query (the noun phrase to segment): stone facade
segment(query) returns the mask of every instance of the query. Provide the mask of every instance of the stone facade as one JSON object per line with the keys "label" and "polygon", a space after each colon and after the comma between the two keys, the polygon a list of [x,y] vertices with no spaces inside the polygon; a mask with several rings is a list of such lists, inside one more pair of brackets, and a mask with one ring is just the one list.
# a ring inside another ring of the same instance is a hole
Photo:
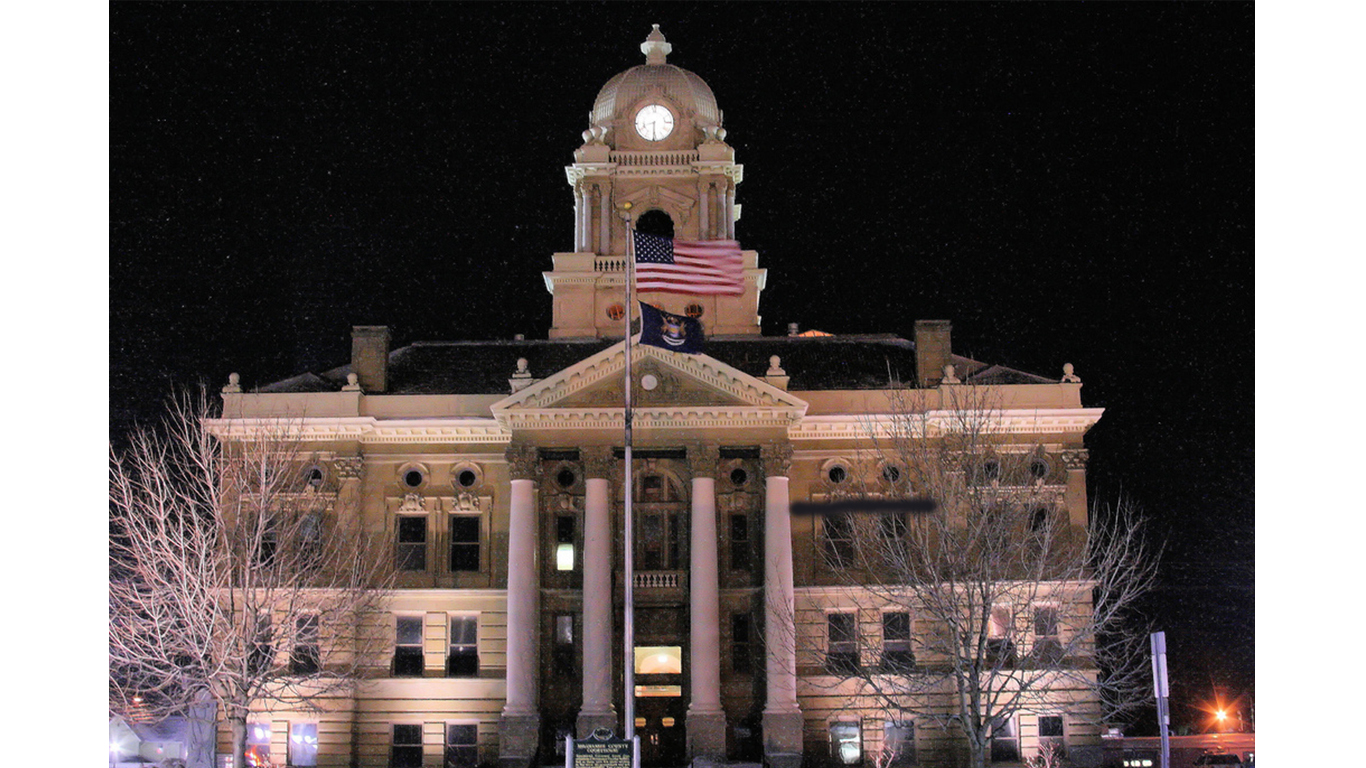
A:
{"label": "stone facade", "polygon": [[[256,722],[269,727],[270,754],[283,763],[295,723],[317,724],[318,765],[399,766],[416,755],[428,766],[502,762],[509,766],[562,763],[563,737],[605,727],[624,732],[624,388],[626,347],[621,339],[626,253],[623,219],[662,210],[681,239],[734,238],[742,171],[728,145],[714,96],[699,77],[666,63],[669,45],[656,28],[642,47],[648,63],[623,72],[604,87],[567,175],[575,209],[574,251],[554,254],[544,281],[554,304],[549,340],[427,343],[390,351],[385,328],[357,327],[352,367],[223,395],[225,423],[248,428],[254,418],[303,417],[311,451],[345,486],[367,530],[392,537],[400,571],[389,614],[374,617],[371,630],[395,637],[395,657],[374,658],[371,678],[355,695],[321,711],[297,713],[265,704]],[[760,336],[757,305],[766,273],[746,251],[745,293],[737,297],[642,296],[668,310],[698,315],[712,338],[704,355],[681,355],[649,347],[633,347],[633,528],[636,724],[646,765],[675,765],[691,759],[795,765],[828,759],[830,726],[854,719],[866,754],[879,750],[884,731],[872,712],[854,711],[825,673],[801,657],[818,628],[797,618],[840,604],[839,590],[821,561],[822,534],[813,518],[791,515],[791,505],[831,494],[831,467],[869,452],[868,425],[896,409],[885,378],[892,360],[919,386],[929,410],[946,407],[950,379],[993,388],[1014,449],[1042,452],[1051,471],[1044,481],[1069,525],[1087,524],[1083,435],[1102,413],[1082,406],[1079,381],[1052,380],[952,355],[947,321],[924,323],[924,338]],[[637,115],[650,105],[662,106],[673,126],[668,135],[651,141],[636,130]],[[914,744],[924,763],[950,735],[923,730]],[[1097,743],[1095,729],[1069,722],[1068,744]],[[399,645],[420,649],[420,662],[398,665]],[[1024,716],[1017,738],[1034,739],[1039,726]]]}

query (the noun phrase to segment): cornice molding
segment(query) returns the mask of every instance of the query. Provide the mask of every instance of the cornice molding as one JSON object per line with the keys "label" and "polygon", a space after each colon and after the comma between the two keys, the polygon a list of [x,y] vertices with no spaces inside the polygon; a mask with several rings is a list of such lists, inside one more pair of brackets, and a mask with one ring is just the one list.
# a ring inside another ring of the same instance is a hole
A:
{"label": "cornice molding", "polygon": [[[343,417],[311,418],[307,417],[290,421],[288,428],[290,436],[302,442],[355,441],[367,444],[443,443],[448,444],[505,444],[511,441],[511,433],[494,419],[476,418],[430,419],[377,419],[373,417]],[[205,426],[218,438],[247,441],[265,438],[280,439],[282,425],[280,419],[264,418],[231,418],[208,420]]]}
{"label": "cornice molding", "polygon": [[[808,416],[788,429],[789,440],[818,440],[867,438],[871,432],[883,439],[905,431],[909,426],[918,437],[924,431],[931,437],[952,432],[954,424],[960,420],[953,411],[940,410],[927,413],[923,418],[891,414],[845,414],[826,416]],[[1072,408],[1068,409],[1020,409],[1002,410],[992,415],[984,426],[989,434],[1082,434],[1099,421],[1104,412],[1103,408]]]}

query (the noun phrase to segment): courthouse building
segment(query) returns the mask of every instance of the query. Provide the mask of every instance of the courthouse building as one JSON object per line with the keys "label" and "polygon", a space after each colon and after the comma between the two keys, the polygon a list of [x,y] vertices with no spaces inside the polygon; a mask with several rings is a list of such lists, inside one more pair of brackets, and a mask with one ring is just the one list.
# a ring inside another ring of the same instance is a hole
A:
{"label": "courthouse building", "polygon": [[[234,383],[223,390],[227,422],[285,415],[301,418],[324,481],[371,530],[392,535],[398,575],[389,613],[374,620],[393,642],[354,697],[309,712],[263,701],[248,730],[253,747],[279,765],[562,765],[564,736],[604,727],[623,732],[623,387],[627,215],[642,229],[691,241],[736,238],[742,168],[728,144],[718,101],[702,77],[666,62],[671,46],[656,27],[641,47],[646,61],[609,79],[591,106],[590,124],[566,171],[575,213],[571,248],[551,256],[543,276],[554,319],[542,338],[419,342],[392,349],[387,327],[356,326],[350,363],[242,392]],[[1101,412],[1083,407],[1074,375],[1037,376],[953,354],[948,321],[919,321],[910,340],[891,335],[760,334],[760,299],[767,275],[758,252],[744,251],[743,294],[694,296],[651,292],[639,297],[670,312],[699,319],[708,336],[703,354],[684,355],[652,347],[632,347],[635,714],[645,765],[680,765],[695,758],[776,764],[872,762],[891,728],[911,743],[899,759],[927,765],[951,733],[860,711],[831,693],[828,668],[799,658],[799,633],[819,646],[832,621],[796,628],[794,616],[840,612],[838,581],[821,555],[829,534],[812,516],[791,515],[791,504],[822,499],[858,470],[869,417],[889,411],[889,375],[933,399],[959,383],[989,385],[1000,393],[1013,440],[1037,454],[1059,515],[1078,527],[1087,524],[1083,436]],[[1059,712],[1024,714],[1000,733],[1024,752],[1043,733],[1077,747],[1099,743],[1098,728]],[[228,752],[224,725],[218,751]]]}

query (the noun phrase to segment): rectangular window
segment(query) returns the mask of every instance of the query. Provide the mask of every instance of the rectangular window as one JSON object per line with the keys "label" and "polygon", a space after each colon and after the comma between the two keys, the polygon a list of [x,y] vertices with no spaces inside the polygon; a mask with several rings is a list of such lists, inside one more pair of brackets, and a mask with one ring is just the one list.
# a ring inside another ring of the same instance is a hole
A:
{"label": "rectangular window", "polygon": [[732,570],[747,571],[751,570],[752,550],[749,533],[749,520],[746,514],[731,514],[730,519],[730,566]]}
{"label": "rectangular window", "polygon": [[828,629],[826,667],[828,673],[838,675],[851,674],[858,669],[859,660],[856,639],[855,615],[851,613],[840,613],[827,615]]}
{"label": "rectangular window", "polygon": [[830,513],[823,516],[823,531],[825,542],[825,551],[827,562],[830,566],[838,568],[850,566],[854,561],[853,522],[851,515],[847,513]]}
{"label": "rectangular window", "polygon": [[992,607],[990,624],[988,628],[987,655],[986,661],[997,666],[1013,666],[1016,661],[1016,650],[1013,638],[1014,632],[1013,618],[1008,608],[1001,606]]}
{"label": "rectangular window", "polygon": [[909,612],[890,612],[882,614],[883,634],[883,642],[881,666],[889,670],[908,670],[915,665],[911,647],[911,624]]}
{"label": "rectangular window", "polygon": [[394,724],[392,728],[391,750],[389,768],[422,768],[423,749],[422,744],[422,726],[417,724]]}
{"label": "rectangular window", "polygon": [[316,723],[293,723],[290,728],[289,757],[289,766],[317,766],[318,738],[318,727]]}
{"label": "rectangular window", "polygon": [[731,634],[732,650],[731,655],[732,671],[738,674],[750,674],[752,670],[751,620],[748,613],[737,613],[731,615]]}
{"label": "rectangular window", "polygon": [[405,515],[398,518],[396,566],[399,571],[426,571],[427,518],[423,515]]}
{"label": "rectangular window", "polygon": [[915,734],[913,721],[885,721],[883,746],[884,760],[879,762],[885,765],[894,766],[911,766],[917,764],[915,748]]}
{"label": "rectangular window", "polygon": [[318,673],[320,669],[319,618],[315,613],[296,617],[296,634],[290,658],[291,673],[297,675],[309,675]]}
{"label": "rectangular window", "polygon": [[264,766],[269,764],[270,757],[271,727],[269,722],[247,722],[245,761],[247,766]]}
{"label": "rectangular window", "polygon": [[575,566],[575,553],[576,521],[574,517],[565,515],[556,517],[556,570],[561,571],[573,571]]}
{"label": "rectangular window", "polygon": [[423,618],[399,616],[396,621],[395,649],[393,663],[393,676],[422,676],[425,668],[423,649]]}
{"label": "rectangular window", "polygon": [[1064,735],[1063,717],[1059,715],[1040,715],[1038,718],[1039,738],[1044,739],[1053,738],[1061,741]]}
{"label": "rectangular window", "polygon": [[860,723],[856,721],[832,722],[829,726],[829,738],[832,758],[836,765],[859,765],[862,761],[862,751]]}
{"label": "rectangular window", "polygon": [[478,729],[476,724],[447,724],[446,731],[443,768],[474,768],[477,764],[477,741]]}
{"label": "rectangular window", "polygon": [[905,540],[908,530],[906,519],[902,514],[884,514],[879,517],[879,530],[884,540],[888,542],[900,542]]}
{"label": "rectangular window", "polygon": [[1015,722],[1013,718],[997,718],[993,723],[991,739],[991,762],[1020,762],[1020,756],[1017,731]]}
{"label": "rectangular window", "polygon": [[1036,606],[1034,613],[1034,636],[1033,655],[1036,661],[1047,663],[1056,663],[1062,659],[1062,649],[1058,634],[1058,608],[1051,606]]}
{"label": "rectangular window", "polygon": [[480,570],[480,533],[481,517],[472,515],[450,516],[451,529],[451,545],[449,567],[451,572],[468,572]]}
{"label": "rectangular window", "polygon": [[259,533],[259,537],[257,549],[257,564],[266,567],[273,565],[278,547],[278,534],[275,521],[272,516],[261,521],[262,528]]}
{"label": "rectangular window", "polygon": [[272,666],[274,653],[274,646],[272,638],[272,624],[270,614],[263,612],[257,615],[256,622],[255,637],[248,658],[248,668],[251,674],[255,675],[260,674]]}
{"label": "rectangular window", "polygon": [[477,640],[478,630],[478,616],[453,616],[450,620],[450,631],[446,673],[448,677],[477,677],[479,673],[479,661]]}
{"label": "rectangular window", "polygon": [[555,624],[553,642],[551,652],[552,669],[559,675],[574,676],[577,671],[575,647],[574,616],[570,614],[557,614],[555,618]]}

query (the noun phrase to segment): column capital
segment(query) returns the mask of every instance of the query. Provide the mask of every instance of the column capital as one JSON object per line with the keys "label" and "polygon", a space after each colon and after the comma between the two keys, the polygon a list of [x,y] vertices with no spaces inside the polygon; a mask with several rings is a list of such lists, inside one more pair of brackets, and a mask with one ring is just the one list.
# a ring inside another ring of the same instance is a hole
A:
{"label": "column capital", "polygon": [[361,477],[363,462],[362,456],[357,455],[351,456],[338,456],[334,461],[334,467],[338,478],[342,480],[358,479]]}
{"label": "column capital", "polygon": [[1062,451],[1062,459],[1067,470],[1085,470],[1089,456],[1089,451],[1084,449],[1070,449]]}
{"label": "column capital", "polygon": [[592,446],[580,449],[580,458],[584,468],[584,477],[598,479],[612,479],[615,462],[612,449],[606,446]]}
{"label": "column capital", "polygon": [[515,480],[536,480],[539,472],[539,464],[537,451],[534,447],[521,444],[513,444],[506,449],[505,454],[511,478]]}
{"label": "column capital", "polygon": [[687,446],[687,458],[692,478],[715,478],[717,472],[719,460],[719,446],[712,443],[695,443]]}
{"label": "column capital", "polygon": [[761,446],[761,459],[766,477],[780,476],[785,477],[790,475],[792,456],[793,451],[790,442],[775,442]]}

